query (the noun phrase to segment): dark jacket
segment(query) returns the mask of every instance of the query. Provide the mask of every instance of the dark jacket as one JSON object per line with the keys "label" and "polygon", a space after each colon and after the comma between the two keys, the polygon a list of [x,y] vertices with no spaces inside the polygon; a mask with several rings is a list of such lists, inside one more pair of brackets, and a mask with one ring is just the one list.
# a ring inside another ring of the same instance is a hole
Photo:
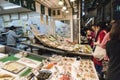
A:
{"label": "dark jacket", "polygon": [[120,80],[120,40],[110,40],[106,45],[106,49],[108,56],[110,60],[109,61],[109,66],[107,75],[107,79],[105,80]]}

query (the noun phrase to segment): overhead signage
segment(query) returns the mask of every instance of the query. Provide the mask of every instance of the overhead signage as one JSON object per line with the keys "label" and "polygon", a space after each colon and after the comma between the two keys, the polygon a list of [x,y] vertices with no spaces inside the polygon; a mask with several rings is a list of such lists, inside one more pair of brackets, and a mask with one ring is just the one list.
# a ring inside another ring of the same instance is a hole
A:
{"label": "overhead signage", "polygon": [[60,10],[57,10],[57,15],[60,15]]}
{"label": "overhead signage", "polygon": [[53,11],[53,16],[55,16],[56,15],[56,11],[54,9]]}
{"label": "overhead signage", "polygon": [[9,0],[4,0],[7,1]]}
{"label": "overhead signage", "polygon": [[45,14],[45,6],[41,4],[41,14]]}
{"label": "overhead signage", "polygon": [[19,5],[20,5],[20,1],[22,0],[9,0],[9,2]]}
{"label": "overhead signage", "polygon": [[21,0],[21,6],[25,8],[28,8],[29,9],[28,1],[30,0]]}
{"label": "overhead signage", "polygon": [[35,1],[31,0],[29,2],[29,6],[30,10],[35,11],[36,11]]}
{"label": "overhead signage", "polygon": [[52,9],[48,8],[48,15],[51,16],[51,10]]}

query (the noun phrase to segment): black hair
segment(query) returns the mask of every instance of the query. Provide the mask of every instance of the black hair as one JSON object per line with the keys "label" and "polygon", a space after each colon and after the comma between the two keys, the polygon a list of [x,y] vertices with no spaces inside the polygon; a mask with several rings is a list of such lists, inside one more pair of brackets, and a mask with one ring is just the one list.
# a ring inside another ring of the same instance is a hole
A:
{"label": "black hair", "polygon": [[95,42],[96,42],[100,32],[102,31],[100,30],[106,30],[107,32],[107,27],[106,22],[101,22],[97,23],[95,27],[100,27],[100,29],[97,33],[96,35]]}
{"label": "black hair", "polygon": [[15,26],[12,26],[8,29],[12,30],[16,29]]}
{"label": "black hair", "polygon": [[88,30],[93,31],[91,28],[86,28],[86,32]]}
{"label": "black hair", "polygon": [[97,24],[95,23],[90,26],[97,26]]}
{"label": "black hair", "polygon": [[98,22],[100,23],[96,23],[98,24],[95,26],[100,27],[101,30],[105,29],[106,31],[107,27],[106,22]]}
{"label": "black hair", "polygon": [[116,20],[112,25],[112,27],[110,31],[110,39],[113,40],[120,40],[120,32],[119,34],[120,30],[120,20]]}

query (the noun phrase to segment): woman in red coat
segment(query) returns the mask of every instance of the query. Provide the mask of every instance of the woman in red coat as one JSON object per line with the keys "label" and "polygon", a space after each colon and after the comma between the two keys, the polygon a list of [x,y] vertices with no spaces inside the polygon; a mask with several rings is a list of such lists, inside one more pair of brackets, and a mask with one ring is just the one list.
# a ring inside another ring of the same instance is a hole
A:
{"label": "woman in red coat", "polygon": [[[94,45],[100,45],[100,44],[105,36],[107,32],[106,29],[107,27],[105,23],[104,22],[100,22],[100,24],[99,22],[95,28],[96,32],[97,32]],[[97,60],[99,59],[93,58],[93,61],[95,65],[95,67],[97,71],[100,75],[101,77],[102,75],[102,70],[103,66],[102,63],[102,59],[101,61]]]}

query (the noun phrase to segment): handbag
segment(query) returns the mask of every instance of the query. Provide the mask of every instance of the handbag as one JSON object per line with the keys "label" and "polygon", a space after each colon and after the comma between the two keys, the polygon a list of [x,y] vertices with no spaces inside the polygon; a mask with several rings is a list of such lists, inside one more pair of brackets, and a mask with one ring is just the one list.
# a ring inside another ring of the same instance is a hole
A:
{"label": "handbag", "polygon": [[93,57],[99,60],[105,59],[103,58],[106,57],[106,50],[103,48],[99,46],[96,46],[96,47],[93,53]]}

